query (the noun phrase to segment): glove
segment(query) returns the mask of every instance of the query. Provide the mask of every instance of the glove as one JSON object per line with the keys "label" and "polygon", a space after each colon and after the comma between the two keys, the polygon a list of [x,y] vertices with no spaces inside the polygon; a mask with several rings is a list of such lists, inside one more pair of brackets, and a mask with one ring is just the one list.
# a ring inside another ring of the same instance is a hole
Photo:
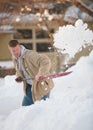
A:
{"label": "glove", "polygon": [[14,80],[17,82],[22,82],[23,80],[23,78],[22,77],[18,77]]}

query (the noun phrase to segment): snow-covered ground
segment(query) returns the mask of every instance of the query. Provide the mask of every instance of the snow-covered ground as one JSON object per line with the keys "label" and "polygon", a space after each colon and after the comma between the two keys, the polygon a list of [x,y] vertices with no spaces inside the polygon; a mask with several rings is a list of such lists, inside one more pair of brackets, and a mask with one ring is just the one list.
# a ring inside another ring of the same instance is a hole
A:
{"label": "snow-covered ground", "polygon": [[0,63],[0,67],[11,68],[13,67],[13,62],[11,61],[1,61]]}
{"label": "snow-covered ground", "polygon": [[[51,92],[50,98],[45,101],[39,101],[35,102],[35,104],[30,106],[24,107],[21,106],[21,103],[23,95],[22,87],[23,83],[16,83],[15,80],[15,75],[11,76],[9,76],[9,75],[2,79],[0,79],[0,130],[39,130],[37,129],[44,130],[93,130],[93,51],[92,51],[89,56],[83,57],[80,58],[80,59],[75,66],[71,67],[68,71],[71,70],[73,71],[70,75],[54,79],[55,85],[54,89]],[[67,48],[66,48],[71,57],[76,50],[73,52],[71,52],[71,50]],[[82,26],[79,33],[77,34],[80,39],[79,35],[81,36],[81,31],[83,26]],[[91,43],[93,43],[93,37],[90,38],[91,39]],[[87,35],[90,37],[90,33],[88,31]],[[61,36],[60,37],[62,38],[60,33],[57,34]],[[81,46],[85,44],[83,42]],[[57,43],[58,41],[60,39],[57,39]],[[91,37],[93,34],[93,31],[92,33]],[[81,37],[80,41],[81,41],[82,37]],[[7,67],[7,62],[6,64],[5,64]],[[75,29],[74,32],[72,33],[75,33]],[[86,36],[85,39],[83,40],[86,40]],[[73,46],[75,43],[74,41]],[[73,35],[71,38],[72,39]],[[54,39],[55,41],[55,36]],[[78,41],[79,43],[79,38]],[[71,46],[72,48],[72,43]]]}

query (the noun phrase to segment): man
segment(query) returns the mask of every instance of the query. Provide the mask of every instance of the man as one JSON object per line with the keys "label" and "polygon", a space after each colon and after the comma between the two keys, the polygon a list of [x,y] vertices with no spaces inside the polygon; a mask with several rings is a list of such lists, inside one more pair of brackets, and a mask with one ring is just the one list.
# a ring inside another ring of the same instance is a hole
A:
{"label": "man", "polygon": [[50,72],[51,66],[51,62],[49,58],[45,55],[41,54],[38,54],[37,52],[30,50],[27,49],[23,46],[19,44],[17,40],[11,40],[8,44],[8,46],[9,50],[12,55],[12,57],[16,71],[17,78],[15,79],[18,83],[19,82],[23,81],[24,85],[23,86],[24,94],[23,103],[22,101],[22,106],[27,106],[32,104],[37,100],[45,99],[49,97],[50,90],[54,87],[54,83],[53,83],[52,79],[47,79],[43,81],[39,81],[39,76],[45,76],[49,74]]}

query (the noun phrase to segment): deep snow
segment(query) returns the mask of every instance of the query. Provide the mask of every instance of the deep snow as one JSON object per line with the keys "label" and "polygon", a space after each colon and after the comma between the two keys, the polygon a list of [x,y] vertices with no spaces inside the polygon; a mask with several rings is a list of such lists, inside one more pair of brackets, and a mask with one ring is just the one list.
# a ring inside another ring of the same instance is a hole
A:
{"label": "deep snow", "polygon": [[[74,71],[70,75],[54,79],[55,85],[55,87],[51,92],[50,98],[45,101],[38,101],[33,105],[26,107],[22,107],[21,104],[22,99],[23,95],[22,87],[23,83],[16,83],[15,80],[15,75],[11,76],[7,75],[4,79],[0,79],[0,130],[11,130],[9,129],[16,130],[39,130],[37,129],[44,130],[93,130],[93,123],[92,125],[93,119],[93,51],[92,51],[89,56],[83,57],[82,56],[78,62],[77,62],[75,66],[71,67],[72,68],[68,69]],[[69,55],[72,56],[76,50],[74,52],[70,51],[70,47],[68,50]],[[91,45],[93,42],[93,31],[91,37],[89,40],[91,39]],[[80,34],[81,35],[82,26],[79,33],[78,34],[78,38]],[[62,38],[60,33],[57,35],[60,35],[60,39]],[[71,46],[72,47],[75,43],[72,43]],[[84,45],[84,41],[81,45],[81,46]],[[57,39],[57,44],[59,40],[59,39]],[[7,66],[7,64],[5,61],[5,65]],[[83,38],[81,37],[80,41]],[[88,32],[87,35],[89,35],[90,36]],[[86,40],[86,36],[85,39],[83,40]],[[78,41],[79,43],[79,38]]]}

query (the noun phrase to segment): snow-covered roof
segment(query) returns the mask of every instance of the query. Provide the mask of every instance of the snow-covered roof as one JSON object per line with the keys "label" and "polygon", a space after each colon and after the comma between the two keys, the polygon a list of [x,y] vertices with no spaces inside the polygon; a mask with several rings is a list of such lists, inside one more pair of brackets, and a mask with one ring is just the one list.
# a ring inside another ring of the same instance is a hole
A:
{"label": "snow-covered roof", "polygon": [[4,25],[0,26],[0,32],[5,33],[15,33],[16,31],[14,27],[10,25]]}
{"label": "snow-covered roof", "polygon": [[78,20],[76,19],[81,19],[85,21],[89,21],[87,22],[91,21],[89,22],[93,21],[93,17],[89,16],[90,15],[86,13],[81,11],[79,8],[74,5],[72,6],[70,6],[65,13],[64,18],[65,21],[73,22],[73,19]]}
{"label": "snow-covered roof", "polygon": [[[59,19],[63,21],[63,20],[67,22],[73,23],[75,21],[73,20],[81,19],[85,21],[93,21],[93,17],[89,16],[87,13],[83,12],[77,7],[75,5],[68,7],[65,13],[66,14],[59,13],[61,14],[53,13],[51,15],[48,9],[45,9],[44,14],[43,12],[42,17],[46,18],[48,18],[46,19],[50,21]],[[4,13],[0,13],[0,17],[2,23],[2,20],[5,24],[7,23],[8,25],[12,25],[12,23],[25,22],[37,23],[40,22],[41,15],[39,11],[38,13],[34,14],[33,13],[27,14],[22,14],[24,13],[18,14]],[[40,15],[37,15],[38,14]]]}

